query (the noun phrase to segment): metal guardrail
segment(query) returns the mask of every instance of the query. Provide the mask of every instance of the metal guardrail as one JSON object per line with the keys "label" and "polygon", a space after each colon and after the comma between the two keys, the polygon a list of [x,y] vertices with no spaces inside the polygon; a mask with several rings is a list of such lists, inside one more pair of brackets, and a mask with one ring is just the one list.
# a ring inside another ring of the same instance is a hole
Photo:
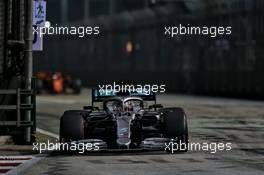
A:
{"label": "metal guardrail", "polygon": [[[16,97],[16,104],[12,105],[0,105],[0,110],[16,110],[16,120],[12,121],[2,121],[0,122],[0,126],[7,126],[26,127],[31,127],[35,132],[36,126],[36,98],[34,90],[28,90],[16,89],[14,90],[0,90],[0,95],[15,95]],[[27,121],[21,120],[21,112],[24,111],[30,111],[31,115],[31,121]],[[27,97],[31,97],[31,104],[27,104],[21,103],[21,100]]]}

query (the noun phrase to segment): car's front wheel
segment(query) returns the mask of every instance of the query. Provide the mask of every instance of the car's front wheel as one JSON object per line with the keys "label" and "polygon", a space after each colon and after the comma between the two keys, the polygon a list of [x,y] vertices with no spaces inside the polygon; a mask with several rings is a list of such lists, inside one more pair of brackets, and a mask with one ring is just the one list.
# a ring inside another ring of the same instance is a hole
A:
{"label": "car's front wheel", "polygon": [[63,115],[60,120],[60,140],[61,142],[68,141],[76,141],[84,139],[84,120],[82,115],[82,111],[65,111]]}
{"label": "car's front wheel", "polygon": [[161,109],[161,111],[163,114],[163,133],[166,138],[171,138],[169,139],[175,140],[178,145],[177,152],[184,152],[188,151],[188,139],[189,141],[188,133],[187,118],[185,113],[183,109],[181,108],[165,108]]}

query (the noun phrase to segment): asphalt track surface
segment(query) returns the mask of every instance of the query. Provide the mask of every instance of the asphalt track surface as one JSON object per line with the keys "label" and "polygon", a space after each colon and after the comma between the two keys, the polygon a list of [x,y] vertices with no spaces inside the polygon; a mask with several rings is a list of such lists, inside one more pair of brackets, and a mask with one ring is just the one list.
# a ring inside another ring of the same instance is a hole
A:
{"label": "asphalt track surface", "polygon": [[[232,143],[232,149],[229,151],[218,151],[214,154],[209,151],[195,150],[179,154],[168,154],[164,152],[123,152],[90,153],[82,154],[65,154],[54,152],[49,154],[23,173],[25,175],[32,175],[36,174],[47,175],[69,175],[76,174],[80,175],[84,174],[111,175],[128,175],[132,174],[143,175],[153,174],[157,175],[184,174],[220,174],[259,175],[264,173],[264,102],[258,101],[239,100],[231,99],[169,94],[165,95],[158,95],[158,102],[167,106],[179,106],[184,108],[188,116],[190,142],[196,143],[200,143],[204,142],[209,143]],[[45,130],[54,134],[59,134],[59,119],[65,109],[80,109],[85,105],[89,105],[91,97],[89,90],[84,90],[83,94],[79,96],[65,95],[51,96],[53,95],[42,95],[37,98],[37,124],[38,128]]]}

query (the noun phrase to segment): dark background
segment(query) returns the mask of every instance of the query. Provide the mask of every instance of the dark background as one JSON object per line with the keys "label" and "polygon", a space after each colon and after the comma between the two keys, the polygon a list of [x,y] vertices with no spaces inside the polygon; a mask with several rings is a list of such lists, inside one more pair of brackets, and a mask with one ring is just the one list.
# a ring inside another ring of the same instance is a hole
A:
{"label": "dark background", "polygon": [[[264,64],[263,53],[264,15],[263,11],[264,5],[263,0],[236,0],[232,1],[226,0],[221,1],[215,0],[159,0],[153,1],[145,0],[47,0],[47,19],[52,25],[93,26],[100,26],[100,35],[81,38],[74,36],[45,36],[44,45],[44,52],[34,52],[34,72],[45,71],[53,72],[60,71],[66,74],[81,78],[85,86],[95,86],[103,83],[115,81],[126,81],[138,83],[166,84],[168,92],[187,93],[248,98],[264,98]],[[194,36],[169,38],[164,35],[164,27],[168,25],[177,26],[181,23],[196,26],[232,26],[232,35],[213,38],[206,36]],[[128,43],[132,43],[133,47],[132,52],[128,52],[126,48]],[[0,75],[4,66],[0,68]],[[4,61],[0,59],[1,66]]]}

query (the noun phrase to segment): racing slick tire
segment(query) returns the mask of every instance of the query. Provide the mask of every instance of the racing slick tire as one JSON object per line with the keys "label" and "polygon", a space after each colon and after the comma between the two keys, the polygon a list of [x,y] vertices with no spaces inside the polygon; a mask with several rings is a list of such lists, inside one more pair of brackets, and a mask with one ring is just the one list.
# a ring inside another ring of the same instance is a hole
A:
{"label": "racing slick tire", "polygon": [[178,143],[178,147],[182,146],[181,147],[181,149],[178,149],[177,152],[187,152],[188,150],[188,133],[187,118],[185,113],[183,109],[181,108],[165,108],[161,110],[164,116],[163,124],[164,128],[164,134],[166,138],[174,139],[177,138],[176,141],[177,139],[176,143]]}
{"label": "racing slick tire", "polygon": [[82,114],[83,111],[71,110],[64,112],[64,113],[60,120],[60,142],[71,141],[76,141],[84,139],[84,120]]}

